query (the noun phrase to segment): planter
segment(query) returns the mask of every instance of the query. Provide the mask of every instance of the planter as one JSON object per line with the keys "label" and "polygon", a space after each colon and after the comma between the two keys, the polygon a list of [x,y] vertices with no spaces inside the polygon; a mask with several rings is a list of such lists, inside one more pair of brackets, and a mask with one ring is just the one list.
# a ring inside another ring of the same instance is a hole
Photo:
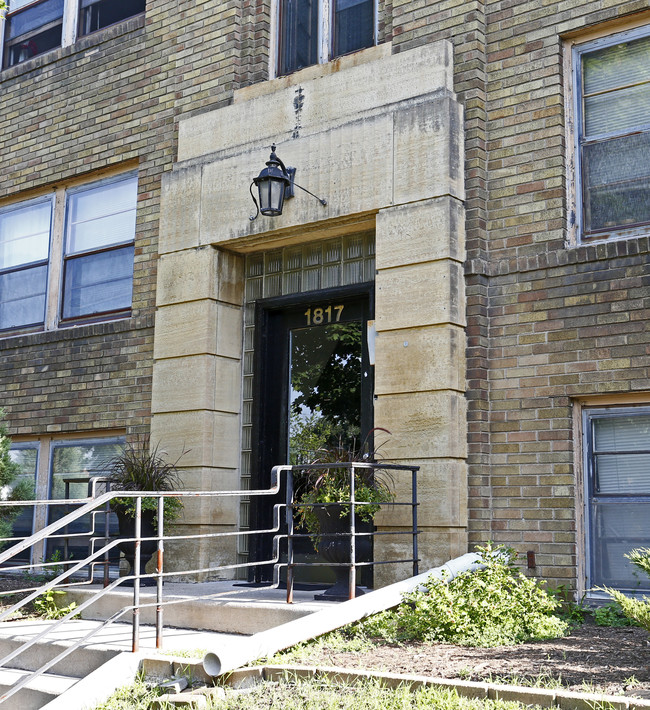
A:
{"label": "planter", "polygon": [[[346,564],[351,562],[351,549],[350,520],[349,513],[340,516],[344,506],[336,504],[325,507],[315,507],[314,512],[319,522],[321,534],[315,547],[320,556],[326,561],[333,564]],[[343,601],[349,599],[349,567],[341,566],[332,567],[336,577],[335,584],[313,598],[318,600]],[[357,562],[369,560],[371,556],[372,544],[369,537],[364,536],[355,538],[355,558]],[[355,528],[358,532],[364,523],[355,515]],[[355,587],[355,596],[360,596],[365,592],[359,587]],[[328,537],[328,535],[341,535],[337,537]]]}
{"label": "planter", "polygon": [[[117,516],[120,538],[135,538],[135,517],[116,507],[115,512]],[[157,533],[157,527],[154,521],[156,512],[152,510],[143,510],[141,514],[141,538],[155,537]],[[145,540],[140,543],[140,569],[143,574],[147,564],[157,550],[158,544],[156,540]],[[134,575],[135,551],[135,541],[131,540],[118,543],[118,547],[122,552],[129,566],[127,576]],[[140,586],[155,586],[156,582],[153,578],[140,579]],[[124,582],[124,586],[132,586],[133,582]]]}

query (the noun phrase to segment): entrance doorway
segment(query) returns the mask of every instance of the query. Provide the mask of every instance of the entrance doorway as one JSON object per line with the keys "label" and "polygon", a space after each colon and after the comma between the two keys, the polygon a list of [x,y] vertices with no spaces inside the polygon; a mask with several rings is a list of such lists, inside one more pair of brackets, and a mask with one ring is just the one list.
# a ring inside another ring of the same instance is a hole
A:
{"label": "entrance doorway", "polygon": [[[339,446],[357,450],[372,428],[373,376],[368,347],[368,323],[373,314],[372,283],[293,296],[261,300],[256,305],[255,381],[252,488],[269,487],[271,467],[280,464],[299,464],[314,461],[319,455],[318,450],[328,446]],[[277,499],[263,498],[252,502],[251,528],[267,529],[272,526],[273,504],[285,501],[283,491]],[[251,561],[262,561],[271,558],[272,535],[264,535],[251,543]],[[296,581],[327,582],[330,577],[325,567],[297,568]],[[298,560],[315,559],[315,553],[309,539],[298,541],[295,548]],[[272,570],[265,566],[256,571],[256,581],[269,580]]]}

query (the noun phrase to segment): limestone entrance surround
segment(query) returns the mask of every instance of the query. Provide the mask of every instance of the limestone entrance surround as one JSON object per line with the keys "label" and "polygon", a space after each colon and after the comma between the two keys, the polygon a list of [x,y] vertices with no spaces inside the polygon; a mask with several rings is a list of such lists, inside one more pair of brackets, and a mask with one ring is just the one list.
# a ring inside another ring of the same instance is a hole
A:
{"label": "limestone entrance surround", "polygon": [[[375,423],[393,434],[381,453],[395,462],[419,464],[420,552],[424,569],[467,551],[467,515],[465,365],[463,110],[453,91],[452,44],[441,41],[393,55],[389,43],[284,77],[235,91],[233,104],[180,121],[177,162],[163,180],[160,222],[151,437],[173,456],[185,448],[191,450],[182,460],[184,482],[189,491],[239,488],[243,283],[243,254],[372,229],[376,230],[376,308]],[[268,158],[272,142],[285,164],[297,167],[296,181],[329,202],[326,207],[298,190],[280,217],[248,220],[254,209],[248,187]],[[237,530],[238,500],[188,502],[179,530],[195,533]],[[184,564],[202,567],[236,560],[235,538],[226,543],[206,540],[172,547],[165,561],[182,554]],[[376,543],[376,555],[407,555],[408,538],[387,536]],[[398,512],[383,512],[378,523],[386,529],[410,525]],[[402,570],[380,566],[375,577],[380,585],[408,573],[408,565]]]}

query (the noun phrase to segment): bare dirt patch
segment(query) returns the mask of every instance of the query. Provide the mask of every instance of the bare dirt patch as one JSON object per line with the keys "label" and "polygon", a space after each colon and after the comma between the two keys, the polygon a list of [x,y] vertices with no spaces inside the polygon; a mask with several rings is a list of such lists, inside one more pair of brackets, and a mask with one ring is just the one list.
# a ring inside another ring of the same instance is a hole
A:
{"label": "bare dirt patch", "polygon": [[407,643],[402,645],[379,644],[370,652],[343,652],[325,649],[298,662],[307,665],[334,666],[478,681],[511,682],[520,685],[560,685],[571,690],[650,698],[650,646],[648,632],[636,627],[613,628],[596,626],[592,621],[588,620],[565,638],[492,648],[474,648],[440,644]]}

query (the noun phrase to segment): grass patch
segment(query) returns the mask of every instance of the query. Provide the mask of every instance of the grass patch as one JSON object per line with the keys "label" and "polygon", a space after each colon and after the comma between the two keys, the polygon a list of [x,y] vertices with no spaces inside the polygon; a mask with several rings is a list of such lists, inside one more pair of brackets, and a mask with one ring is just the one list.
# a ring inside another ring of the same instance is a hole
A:
{"label": "grass patch", "polygon": [[[245,691],[227,690],[225,699],[215,699],[209,706],[210,710],[305,710],[402,710],[410,709],[423,710],[533,710],[539,706],[533,708],[514,702],[462,698],[452,689],[421,688],[413,691],[405,686],[394,689],[384,687],[380,681],[369,681],[353,685],[339,684],[325,679],[301,680],[289,677],[279,682],[266,682]],[[94,710],[145,710],[156,696],[140,681],[133,686],[120,690],[106,703],[99,706]]]}

